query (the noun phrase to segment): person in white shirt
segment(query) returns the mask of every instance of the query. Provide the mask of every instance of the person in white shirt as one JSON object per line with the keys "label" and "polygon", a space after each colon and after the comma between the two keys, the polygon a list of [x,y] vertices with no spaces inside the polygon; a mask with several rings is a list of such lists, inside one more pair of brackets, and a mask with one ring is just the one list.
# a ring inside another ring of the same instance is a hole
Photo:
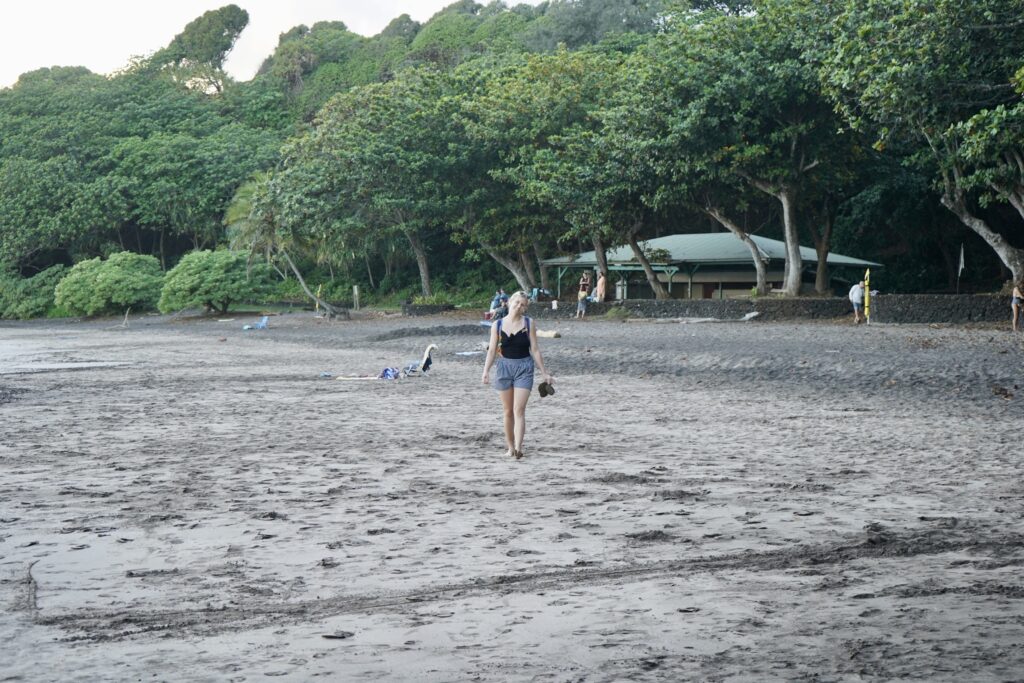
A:
{"label": "person in white shirt", "polygon": [[849,294],[849,299],[854,308],[855,324],[860,324],[864,318],[863,311],[864,306],[865,286],[864,281],[861,281],[851,287]]}

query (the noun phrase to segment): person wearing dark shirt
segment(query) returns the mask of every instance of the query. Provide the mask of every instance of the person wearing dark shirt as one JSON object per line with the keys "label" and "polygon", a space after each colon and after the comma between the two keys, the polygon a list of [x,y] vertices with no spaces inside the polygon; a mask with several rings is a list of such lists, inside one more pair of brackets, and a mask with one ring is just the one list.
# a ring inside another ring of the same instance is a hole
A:
{"label": "person wearing dark shirt", "polygon": [[585,316],[589,294],[591,289],[591,282],[589,272],[584,272],[579,282],[578,297],[578,303],[577,307],[576,318],[582,318]]}
{"label": "person wearing dark shirt", "polygon": [[553,378],[546,372],[537,339],[536,327],[531,319],[525,315],[529,302],[525,292],[517,292],[510,297],[508,304],[508,315],[492,324],[482,380],[484,384],[488,384],[491,367],[495,367],[493,386],[500,396],[504,412],[504,433],[509,456],[519,458],[523,456],[523,444],[526,428],[525,411],[533,386],[535,369],[540,372],[546,384],[553,382]]}

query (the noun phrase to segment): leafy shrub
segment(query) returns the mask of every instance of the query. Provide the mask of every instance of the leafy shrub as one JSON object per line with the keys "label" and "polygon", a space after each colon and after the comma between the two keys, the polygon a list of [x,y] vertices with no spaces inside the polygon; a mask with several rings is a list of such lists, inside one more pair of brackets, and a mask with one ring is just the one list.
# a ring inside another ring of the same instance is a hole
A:
{"label": "leafy shrub", "polygon": [[605,318],[609,320],[618,320],[623,321],[631,317],[631,312],[627,309],[621,306],[613,306],[608,308],[605,314]]}
{"label": "leafy shrub", "polygon": [[21,278],[13,274],[0,274],[0,318],[15,319],[26,319],[45,316],[54,306],[54,290],[67,268],[62,265],[55,265],[29,278]]}
{"label": "leafy shrub", "polygon": [[383,309],[399,309],[403,303],[412,301],[420,290],[418,287],[411,287],[392,291],[380,290],[367,292],[363,297],[362,305]]}
{"label": "leafy shrub", "polygon": [[[332,283],[328,275],[314,271],[303,277],[311,291],[316,292],[325,300],[329,302],[350,302],[353,296],[351,283],[337,277]],[[268,295],[276,301],[310,303],[308,297],[301,287],[297,279],[290,277],[285,280],[277,279],[271,291]],[[365,297],[368,288],[360,287],[361,295]]]}
{"label": "leafy shrub", "polygon": [[272,291],[269,266],[261,262],[249,265],[247,254],[235,251],[207,251],[190,252],[173,268],[167,273],[159,301],[159,310],[165,312],[201,306],[224,313],[232,303],[253,300],[264,296]]}
{"label": "leafy shrub", "polygon": [[72,315],[94,315],[120,312],[127,308],[138,310],[149,310],[154,307],[159,296],[163,280],[159,262],[155,257],[127,252],[121,252],[110,256],[106,261],[96,258],[77,263],[55,287],[55,303]]}
{"label": "leafy shrub", "polygon": [[425,296],[421,295],[413,297],[413,303],[419,305],[447,305],[452,303],[452,296],[446,292],[436,291],[430,296]]}

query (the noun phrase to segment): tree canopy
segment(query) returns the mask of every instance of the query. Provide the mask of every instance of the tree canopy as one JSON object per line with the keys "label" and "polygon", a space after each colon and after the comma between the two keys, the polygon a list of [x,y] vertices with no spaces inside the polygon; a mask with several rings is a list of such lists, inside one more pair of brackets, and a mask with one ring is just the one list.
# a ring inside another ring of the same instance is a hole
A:
{"label": "tree canopy", "polygon": [[[667,296],[650,264],[644,240],[671,232],[729,230],[748,243],[755,266],[760,261],[751,234],[780,238],[787,243],[786,293],[797,294],[808,276],[798,246],[811,242],[822,262],[833,247],[892,265],[891,286],[908,292],[952,288],[961,243],[973,257],[967,285],[993,289],[1024,274],[1024,0],[890,0],[818,2],[811,0],[552,0],[533,6],[458,0],[422,24],[402,15],[373,37],[358,36],[337,20],[289,29],[252,81],[234,82],[223,70],[224,61],[248,22],[248,13],[233,4],[204,14],[185,26],[169,44],[105,77],[79,67],[54,67],[23,74],[13,87],[0,90],[0,265],[8,277],[30,277],[52,266],[69,266],[127,251],[154,257],[165,272],[189,253],[234,244],[270,266],[284,287],[294,279],[312,297],[322,283],[335,293],[355,284],[377,293],[404,292],[426,297],[459,283],[489,278],[525,288],[548,285],[544,258],[593,248],[598,252],[628,244],[656,294]],[[819,267],[815,287],[826,293],[831,274]],[[759,290],[768,289],[760,267]]]}

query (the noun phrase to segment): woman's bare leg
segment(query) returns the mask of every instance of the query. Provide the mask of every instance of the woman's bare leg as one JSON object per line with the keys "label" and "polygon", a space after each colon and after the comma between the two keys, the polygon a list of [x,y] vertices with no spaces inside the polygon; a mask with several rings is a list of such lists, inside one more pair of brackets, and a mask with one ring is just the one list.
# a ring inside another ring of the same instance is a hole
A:
{"label": "woman's bare leg", "polygon": [[1014,332],[1018,331],[1021,305],[1017,304],[1018,305],[1012,305],[1013,318],[1012,319],[1012,328]]}
{"label": "woman's bare leg", "polygon": [[503,425],[505,438],[508,451],[508,455],[512,455],[515,449],[514,444],[514,427],[515,423],[514,418],[514,389],[510,389],[499,392],[503,407]]}
{"label": "woman's bare leg", "polygon": [[514,449],[521,454],[526,428],[526,421],[525,416],[526,406],[531,393],[531,389],[513,388],[514,396]]}

